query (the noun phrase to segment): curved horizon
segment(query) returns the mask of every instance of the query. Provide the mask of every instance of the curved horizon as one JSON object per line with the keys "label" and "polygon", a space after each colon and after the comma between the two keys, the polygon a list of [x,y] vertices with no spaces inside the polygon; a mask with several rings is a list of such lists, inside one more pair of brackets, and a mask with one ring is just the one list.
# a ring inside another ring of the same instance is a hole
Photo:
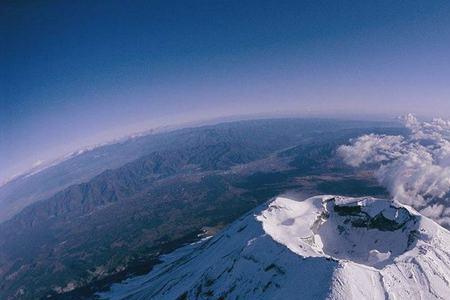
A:
{"label": "curved horizon", "polygon": [[448,77],[450,79],[450,5],[445,1],[397,3],[386,1],[374,3],[345,1],[340,3],[292,1],[245,1],[174,3],[137,1],[130,6],[120,1],[77,3],[64,2],[6,3],[0,4],[0,16],[4,51],[0,54],[2,95],[0,105],[0,178],[6,178],[85,146],[98,144],[132,133],[155,127],[229,116],[288,112],[315,115],[357,116],[367,115],[394,116],[411,112],[417,115],[448,117],[450,109]]}

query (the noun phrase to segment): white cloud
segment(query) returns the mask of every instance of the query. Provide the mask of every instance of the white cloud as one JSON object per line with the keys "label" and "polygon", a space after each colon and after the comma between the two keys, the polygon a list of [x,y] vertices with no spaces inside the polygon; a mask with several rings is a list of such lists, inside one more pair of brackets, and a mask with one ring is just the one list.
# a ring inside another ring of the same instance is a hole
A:
{"label": "white cloud", "polygon": [[365,135],[350,141],[350,145],[343,145],[338,148],[338,153],[348,165],[355,167],[364,166],[374,167],[379,182],[388,189],[394,199],[412,206],[424,214],[434,219],[444,225],[450,226],[450,121],[435,119],[430,122],[419,122],[414,116],[409,114],[403,118],[404,124],[411,131],[407,137],[387,135]]}
{"label": "white cloud", "polygon": [[39,166],[43,164],[44,161],[42,160],[38,160],[34,162],[32,166],[34,168]]}
{"label": "white cloud", "polygon": [[403,142],[403,137],[399,136],[390,136],[369,134],[371,135],[364,135],[353,141],[351,145],[344,145],[338,148],[338,153],[343,158],[345,162],[354,167],[356,167],[362,164],[377,163],[394,159],[400,155],[400,148]]}

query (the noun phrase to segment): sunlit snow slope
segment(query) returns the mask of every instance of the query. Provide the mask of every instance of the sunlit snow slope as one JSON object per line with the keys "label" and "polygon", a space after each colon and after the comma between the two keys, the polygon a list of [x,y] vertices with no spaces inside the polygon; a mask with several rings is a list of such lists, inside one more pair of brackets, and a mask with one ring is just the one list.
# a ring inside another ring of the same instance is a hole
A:
{"label": "sunlit snow slope", "polygon": [[336,196],[316,196],[300,202],[280,197],[242,218],[213,238],[185,247],[165,257],[165,261],[148,274],[114,285],[110,291],[101,295],[105,299],[222,299],[246,299],[450,299],[450,232],[410,208],[388,200],[369,198],[348,198]]}

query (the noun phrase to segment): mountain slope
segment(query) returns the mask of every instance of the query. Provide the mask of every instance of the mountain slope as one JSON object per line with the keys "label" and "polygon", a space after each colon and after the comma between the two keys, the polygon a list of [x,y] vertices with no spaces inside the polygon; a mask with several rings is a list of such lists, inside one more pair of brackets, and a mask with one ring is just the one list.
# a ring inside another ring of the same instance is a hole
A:
{"label": "mountain slope", "polygon": [[[221,144],[227,146],[235,155],[228,155],[219,167],[223,167],[230,162],[239,163],[244,163],[285,147],[292,146],[309,138],[314,138],[319,131],[333,131],[352,128],[385,128],[393,124],[380,122],[307,119],[267,119],[263,120],[251,120],[225,123],[192,128],[187,128],[164,132],[158,132],[123,140],[118,142],[76,152],[64,157],[60,162],[39,171],[25,174],[5,184],[0,186],[0,223],[9,219],[26,207],[31,204],[48,198],[72,185],[89,181],[94,177],[109,169],[115,169],[135,160],[155,152],[179,150],[181,148],[193,148],[199,145],[213,145],[217,147],[216,155],[226,152],[227,148],[220,148]],[[239,148],[244,148],[249,151],[242,153]]]}
{"label": "mountain slope", "polygon": [[[30,205],[0,225],[0,298],[15,299],[20,295],[22,299],[56,298],[77,299],[86,298],[105,286],[129,276],[148,272],[162,253],[174,250],[186,242],[198,240],[197,234],[205,230],[221,228],[273,196],[292,189],[312,190],[311,194],[334,193],[358,196],[370,194],[381,195],[386,192],[366,175],[356,175],[349,167],[341,166],[332,159],[335,148],[350,138],[366,132],[398,130],[394,128],[365,128],[365,122],[341,122],[305,120],[260,120],[217,125],[169,133],[154,145],[163,150],[154,151],[115,169],[107,170],[86,182],[70,186],[49,198]],[[126,150],[118,146],[117,151]]]}
{"label": "mountain slope", "polygon": [[166,257],[164,262],[147,275],[135,278],[113,286],[110,292],[100,295],[106,299],[219,299],[263,299],[445,299],[450,293],[450,233],[431,220],[420,215],[411,208],[386,200],[371,198],[347,198],[336,196],[316,196],[301,202],[279,197],[267,205],[233,223],[230,227],[211,239],[185,247]]}

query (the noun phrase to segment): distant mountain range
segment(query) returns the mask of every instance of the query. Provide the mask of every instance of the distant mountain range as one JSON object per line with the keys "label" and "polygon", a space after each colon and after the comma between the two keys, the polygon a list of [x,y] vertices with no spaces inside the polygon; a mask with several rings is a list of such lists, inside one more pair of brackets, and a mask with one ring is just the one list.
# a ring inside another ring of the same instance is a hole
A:
{"label": "distant mountain range", "polygon": [[352,198],[336,196],[317,196],[301,201],[279,197],[235,222],[219,234],[209,239],[180,249],[164,257],[164,262],[148,274],[113,286],[111,291],[100,295],[104,299],[118,300],[157,299],[343,299],[446,299],[450,293],[450,232],[410,208],[388,200],[369,198]]}
{"label": "distant mountain range", "polygon": [[122,143],[103,146],[73,157],[30,176],[17,179],[0,188],[0,205],[3,223],[0,223],[0,299],[31,299],[48,298],[81,299],[91,297],[94,292],[130,275],[146,273],[157,262],[160,255],[177,248],[184,243],[198,240],[201,235],[216,232],[246,212],[282,192],[299,189],[306,193],[337,193],[355,196],[364,195],[385,195],[386,191],[366,174],[360,174],[334,158],[335,148],[349,139],[370,132],[401,134],[402,129],[386,123],[308,119],[275,119],[233,122],[148,135],[129,140]]}

